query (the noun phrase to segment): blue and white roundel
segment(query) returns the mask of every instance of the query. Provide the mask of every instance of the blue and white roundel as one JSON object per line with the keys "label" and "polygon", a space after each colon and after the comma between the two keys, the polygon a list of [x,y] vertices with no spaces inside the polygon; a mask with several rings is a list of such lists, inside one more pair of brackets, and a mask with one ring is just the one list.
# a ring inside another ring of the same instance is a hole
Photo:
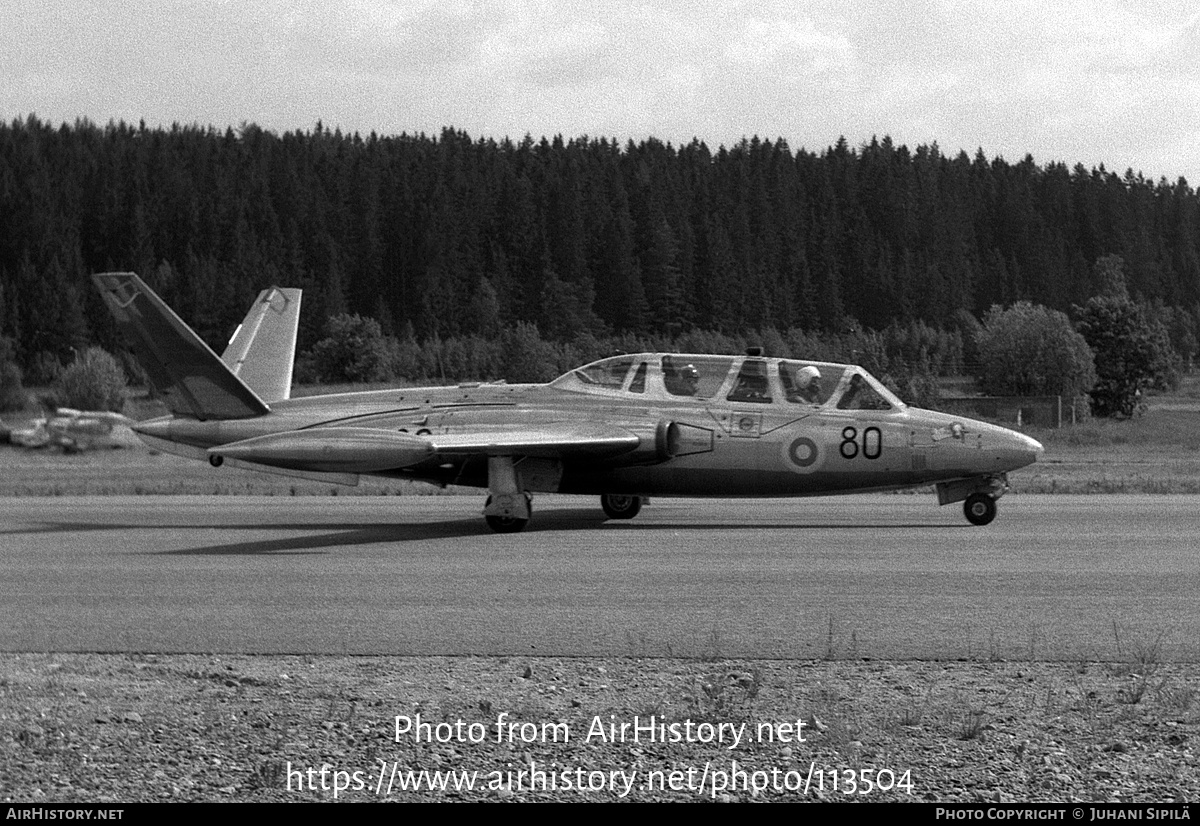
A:
{"label": "blue and white roundel", "polygon": [[821,457],[819,448],[815,441],[807,437],[798,437],[785,445],[785,458],[790,469],[796,472],[805,473],[815,470]]}

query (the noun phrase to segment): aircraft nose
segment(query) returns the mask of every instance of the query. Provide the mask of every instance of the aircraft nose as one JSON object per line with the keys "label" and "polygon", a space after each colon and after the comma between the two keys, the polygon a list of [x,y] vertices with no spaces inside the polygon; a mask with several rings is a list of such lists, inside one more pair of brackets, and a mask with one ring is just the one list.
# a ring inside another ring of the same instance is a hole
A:
{"label": "aircraft nose", "polygon": [[1023,467],[1037,461],[1044,453],[1044,447],[1040,442],[1026,435],[1010,430],[1010,445],[1008,450],[1015,467]]}
{"label": "aircraft nose", "polygon": [[1028,444],[1029,448],[1032,452],[1034,460],[1040,459],[1045,451],[1044,446],[1038,441],[1025,435],[1025,439]]}

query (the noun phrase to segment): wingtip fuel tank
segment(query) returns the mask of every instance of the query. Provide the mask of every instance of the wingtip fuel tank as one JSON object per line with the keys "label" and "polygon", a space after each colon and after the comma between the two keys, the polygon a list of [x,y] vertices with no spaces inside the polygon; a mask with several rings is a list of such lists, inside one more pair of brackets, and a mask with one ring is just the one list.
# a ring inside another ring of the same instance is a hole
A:
{"label": "wingtip fuel tank", "polygon": [[435,455],[433,447],[425,438],[409,434],[350,427],[325,427],[268,434],[214,447],[207,451],[211,461],[226,458],[293,470],[341,473],[376,473],[415,466]]}

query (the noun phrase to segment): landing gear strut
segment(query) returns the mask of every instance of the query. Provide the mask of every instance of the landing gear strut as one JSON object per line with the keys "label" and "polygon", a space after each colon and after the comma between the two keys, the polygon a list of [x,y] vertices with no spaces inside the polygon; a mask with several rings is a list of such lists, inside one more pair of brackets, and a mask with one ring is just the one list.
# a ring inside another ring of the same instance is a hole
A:
{"label": "landing gear strut", "polygon": [[643,503],[642,497],[634,495],[612,494],[603,494],[601,498],[601,505],[604,512],[611,519],[632,519],[639,513]]}
{"label": "landing gear strut", "polygon": [[531,515],[531,497],[519,487],[513,460],[511,456],[488,456],[488,469],[489,494],[484,507],[485,522],[496,533],[517,533],[525,528]]}

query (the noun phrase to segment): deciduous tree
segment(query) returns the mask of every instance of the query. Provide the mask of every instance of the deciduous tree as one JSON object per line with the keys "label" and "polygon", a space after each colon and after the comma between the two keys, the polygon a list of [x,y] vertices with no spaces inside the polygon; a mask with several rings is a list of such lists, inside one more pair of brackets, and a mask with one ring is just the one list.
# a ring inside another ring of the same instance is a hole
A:
{"label": "deciduous tree", "polygon": [[977,376],[984,392],[996,395],[1057,395],[1070,398],[1089,392],[1096,380],[1096,369],[1088,342],[1073,328],[1066,314],[1028,302],[1019,302],[1007,308],[993,306],[987,314],[977,340],[980,359]]}
{"label": "deciduous tree", "polygon": [[1162,325],[1150,322],[1141,308],[1126,297],[1115,295],[1094,296],[1079,311],[1077,327],[1095,354],[1097,380],[1090,394],[1093,413],[1097,416],[1127,418],[1140,411],[1143,402],[1143,394],[1170,371],[1171,357],[1169,339]]}

